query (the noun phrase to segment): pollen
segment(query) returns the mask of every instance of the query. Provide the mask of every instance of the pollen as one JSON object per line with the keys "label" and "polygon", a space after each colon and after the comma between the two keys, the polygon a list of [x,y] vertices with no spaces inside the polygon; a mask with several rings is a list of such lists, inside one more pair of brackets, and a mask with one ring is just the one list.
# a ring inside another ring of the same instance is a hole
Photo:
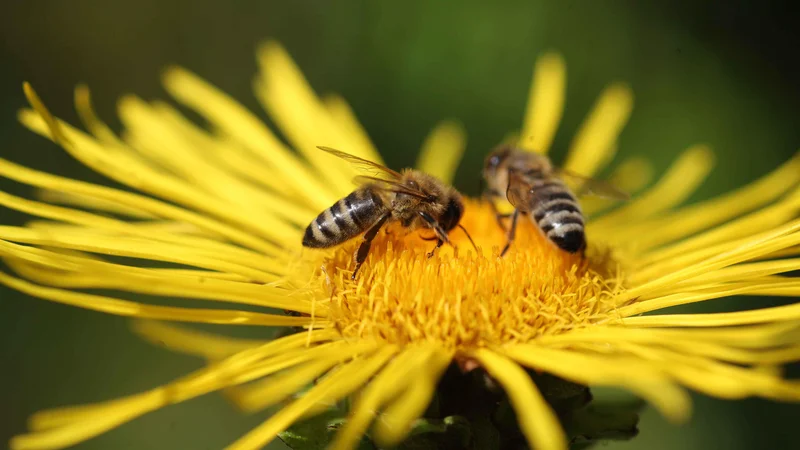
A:
{"label": "pollen", "polygon": [[501,257],[500,252],[507,239],[489,206],[476,200],[467,200],[465,214],[461,222],[472,236],[478,249],[477,253],[461,230],[451,232],[452,247],[445,245],[428,257],[436,242],[425,240],[425,231],[408,232],[399,226],[389,227],[374,240],[368,259],[355,281],[351,280],[354,252],[361,240],[354,240],[325,256],[319,265],[320,284],[325,287],[320,294],[321,302],[329,302],[330,318],[345,337],[372,338],[399,345],[421,342],[436,343],[454,351],[527,342],[541,335],[562,333],[608,319],[614,308],[610,299],[625,288],[616,263],[610,256],[589,249],[587,257],[565,252],[547,240],[529,220],[520,219],[516,238],[507,254]]}

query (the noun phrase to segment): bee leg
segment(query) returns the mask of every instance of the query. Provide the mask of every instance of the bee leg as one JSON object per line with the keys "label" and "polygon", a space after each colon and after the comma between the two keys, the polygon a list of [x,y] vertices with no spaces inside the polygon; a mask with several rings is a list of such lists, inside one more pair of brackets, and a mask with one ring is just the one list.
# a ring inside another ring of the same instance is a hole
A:
{"label": "bee leg", "polygon": [[497,208],[497,206],[495,202],[495,198],[499,197],[496,193],[486,190],[483,195],[485,199],[488,203],[495,217],[499,227],[504,231],[508,231],[506,227],[503,222],[503,220],[512,216],[512,214],[501,214]]}
{"label": "bee leg", "polygon": [[450,243],[446,232],[438,223],[435,219],[424,211],[419,212],[420,217],[428,223],[434,231],[438,239],[436,247],[427,255],[429,258],[433,256],[434,252],[445,243]]}
{"label": "bee leg", "polygon": [[519,214],[519,210],[515,209],[511,219],[511,226],[508,235],[508,239],[506,244],[502,251],[500,257],[504,256],[509,249],[511,244],[515,237],[517,223]]}
{"label": "bee leg", "polygon": [[363,241],[357,250],[355,255],[356,265],[350,279],[355,280],[358,271],[368,255],[372,242],[378,233],[380,229],[385,223],[390,216],[388,213],[379,218],[369,229],[364,235]]}
{"label": "bee leg", "polygon": [[428,253],[427,252],[427,257],[430,258],[434,255],[436,250],[443,245],[444,241],[438,238],[436,246],[433,250]]}
{"label": "bee leg", "polygon": [[419,216],[429,224],[436,234],[439,240],[449,244],[450,242],[446,232],[439,224],[434,218],[424,211],[420,211]]}

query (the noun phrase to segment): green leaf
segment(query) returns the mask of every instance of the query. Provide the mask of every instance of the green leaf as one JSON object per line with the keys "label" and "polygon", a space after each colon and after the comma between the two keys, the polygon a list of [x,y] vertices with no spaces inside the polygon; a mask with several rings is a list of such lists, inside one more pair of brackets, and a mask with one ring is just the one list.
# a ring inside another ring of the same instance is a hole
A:
{"label": "green leaf", "polygon": [[[333,408],[314,417],[295,424],[283,432],[279,433],[279,438],[289,447],[294,450],[326,450],[332,442],[336,432],[345,422],[344,413],[340,408]],[[356,450],[375,450],[375,448],[368,439],[363,438]]]}
{"label": "green leaf", "polygon": [[620,391],[604,390],[597,389],[594,399],[584,407],[574,410],[565,418],[564,423],[567,432],[571,439],[572,449],[583,449],[599,442],[613,440],[628,440],[638,435],[638,429],[639,413],[644,405],[643,401],[635,397]]}
{"label": "green leaf", "polygon": [[473,437],[472,428],[469,421],[465,418],[460,416],[449,416],[442,419],[419,419],[414,423],[409,437],[397,448],[404,450],[441,450],[445,449],[460,450],[471,449]]}

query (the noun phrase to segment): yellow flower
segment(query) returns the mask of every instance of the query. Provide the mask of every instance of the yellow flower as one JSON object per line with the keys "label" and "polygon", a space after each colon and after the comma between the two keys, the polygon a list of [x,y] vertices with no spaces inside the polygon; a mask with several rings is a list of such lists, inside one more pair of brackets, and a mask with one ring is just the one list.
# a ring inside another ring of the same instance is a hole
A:
{"label": "yellow flower", "polygon": [[[670,419],[680,422],[690,413],[689,399],[682,386],[725,399],[758,396],[787,401],[800,400],[800,384],[780,377],[779,365],[800,359],[800,303],[736,312],[701,314],[644,314],[673,306],[744,294],[793,297],[800,294],[800,280],[780,275],[800,268],[800,187],[800,157],[749,185],[706,202],[680,206],[711,170],[712,154],[705,145],[687,149],[664,175],[648,189],[651,169],[646,159],[621,161],[611,179],[636,195],[630,203],[586,202],[583,207],[595,217],[586,227],[590,246],[586,261],[559,251],[525,222],[509,255],[498,257],[505,239],[487,205],[469,199],[463,221],[480,249],[476,253],[459,232],[429,260],[430,243],[393,227],[379,235],[357,281],[351,281],[353,241],[328,252],[301,248],[302,230],[316,214],[353,189],[354,168],[314,147],[326,144],[380,163],[380,157],[344,100],[335,96],[319,100],[281,46],[270,42],[258,51],[261,70],[255,82],[255,94],[297,153],[293,152],[253,114],[193,74],[174,67],[165,72],[164,86],[176,100],[208,120],[208,128],[197,126],[168,104],[125,96],[118,105],[125,132],[119,138],[92,113],[87,89],[76,90],[76,105],[88,134],[52,117],[30,87],[25,88],[33,109],[20,112],[24,125],[56,142],[82,163],[139,193],[63,178],[0,160],[0,175],[41,189],[38,202],[0,192],[0,204],[42,218],[23,227],[0,226],[0,255],[16,275],[0,271],[0,282],[32,296],[123,316],[181,322],[304,327],[302,332],[265,342],[213,336],[149,320],[135,322],[136,332],[175,350],[203,356],[209,365],[167,385],[109,402],[40,412],[31,419],[31,433],[12,438],[12,449],[57,449],[83,441],[155,409],[221,389],[245,412],[285,405],[265,422],[229,446],[233,449],[260,448],[292,424],[354,394],[350,416],[335,439],[335,448],[352,448],[372,424],[371,437],[383,446],[401,442],[428,405],[442,372],[452,363],[483,367],[506,391],[525,437],[535,449],[566,448],[565,437],[557,418],[523,368],[546,372],[578,384],[621,386],[646,399]],[[618,135],[632,109],[632,94],[624,84],[607,87],[573,142],[565,167],[588,176],[612,162]],[[547,54],[538,60],[521,136],[522,145],[544,152],[550,147],[564,104],[565,66],[559,55]],[[466,142],[460,126],[446,122],[435,129],[423,147],[418,167],[450,182]],[[95,289],[229,303],[227,309],[160,306],[101,295]],[[276,314],[267,308],[285,309],[295,314]]]}

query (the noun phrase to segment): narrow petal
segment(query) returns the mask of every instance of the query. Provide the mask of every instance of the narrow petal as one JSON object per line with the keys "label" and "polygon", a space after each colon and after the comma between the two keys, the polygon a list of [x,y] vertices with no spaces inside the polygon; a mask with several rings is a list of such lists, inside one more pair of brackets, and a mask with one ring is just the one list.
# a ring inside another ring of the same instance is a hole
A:
{"label": "narrow petal", "polygon": [[195,75],[181,68],[173,67],[164,72],[163,80],[166,90],[180,102],[196,111],[247,148],[258,158],[262,160],[272,168],[270,175],[282,181],[285,187],[305,199],[317,210],[329,206],[337,197],[322,180],[324,179],[290,151],[266,126],[259,118],[228,96]]}
{"label": "narrow petal", "polygon": [[266,177],[265,174],[278,170],[262,158],[258,157],[241,142],[232,137],[218,132],[215,134],[188,119],[177,109],[168,103],[160,101],[156,101],[151,104],[153,109],[164,122],[169,123],[171,127],[185,139],[192,142],[197,152],[205,158],[224,167],[235,176],[249,181],[255,185],[264,187],[271,192],[278,192],[287,197],[297,200],[302,200],[305,196],[299,195],[295,189],[287,189],[282,178],[278,177]]}
{"label": "narrow petal", "polygon": [[789,382],[767,372],[757,371],[731,364],[725,364],[710,358],[662,348],[631,343],[618,343],[617,345],[637,356],[653,362],[688,386],[703,393],[722,398],[737,399],[755,396],[786,401],[800,401],[800,385]]}
{"label": "narrow petal", "polygon": [[[37,171],[0,159],[0,176],[23,183],[42,188],[94,198],[133,208],[155,216],[180,222],[194,225],[215,235],[223,236],[246,247],[271,255],[284,252],[276,246],[247,232],[203,215],[144,196],[110,188],[61,177]],[[130,228],[125,231],[137,233]]]}
{"label": "narrow petal", "polygon": [[[784,364],[800,358],[800,345],[790,345],[780,348],[779,340],[746,349],[736,347],[744,337],[737,336],[732,339],[723,340],[707,332],[704,340],[701,335],[691,332],[696,330],[664,330],[650,329],[646,330],[620,327],[606,327],[599,326],[588,329],[584,332],[569,333],[542,340],[554,346],[565,349],[578,345],[590,346],[602,341],[611,351],[617,343],[634,343],[665,347],[684,353],[742,364]],[[708,330],[712,333],[719,330]],[[776,347],[771,349],[763,347]]]}
{"label": "narrow petal", "polygon": [[303,365],[289,370],[285,370],[281,373],[247,386],[238,388],[229,392],[228,396],[241,411],[248,413],[257,412],[274,405],[288,398],[301,390],[329,371],[336,365],[341,363],[341,359],[338,354],[334,357],[319,357]]}
{"label": "narrow petal", "polygon": [[654,186],[630,202],[618,209],[590,223],[587,228],[593,232],[602,233],[604,237],[608,239],[622,238],[627,235],[616,231],[620,224],[624,224],[633,218],[639,221],[671,208],[681,203],[693,193],[709,173],[713,165],[713,154],[707,146],[699,145],[688,149],[672,164],[668,170]]}
{"label": "narrow petal", "polygon": [[[641,237],[637,241],[638,248],[647,249],[662,245],[710,228],[740,215],[769,204],[788,192],[800,183],[800,152],[773,172],[746,186],[735,190],[713,199],[693,204],[666,216],[640,222],[631,227],[625,227]],[[670,227],[655,226],[656,223],[670,222]],[[687,247],[681,247],[675,254],[686,251]],[[648,232],[639,234],[637,230],[648,230]],[[785,204],[788,209],[791,205]]]}
{"label": "narrow petal", "polygon": [[248,381],[253,378],[239,376],[249,365],[257,361],[276,348],[285,345],[286,341],[295,337],[285,340],[277,340],[255,348],[245,350],[230,357],[163,386],[148,391],[107,402],[42,411],[31,418],[32,433],[15,437],[10,444],[14,450],[42,449],[60,449],[79,443],[152,411],[171,404],[179,403],[233,384]]}
{"label": "narrow petal", "polygon": [[619,319],[621,323],[627,326],[642,327],[721,327],[776,322],[800,321],[800,303],[796,303],[777,307],[763,308],[752,310],[723,313],[691,314],[666,314],[630,317]]}
{"label": "narrow petal", "polygon": [[[25,255],[26,262],[16,259],[22,252],[15,252],[15,256],[4,260],[6,264],[18,274],[30,281],[47,286],[71,289],[105,289],[163,297],[169,297],[246,305],[267,308],[299,309],[308,314],[313,307],[310,300],[296,296],[290,298],[284,290],[270,286],[254,284],[248,280],[234,282],[202,274],[180,273],[165,271],[157,272],[153,269],[123,266],[102,262],[94,264],[78,264],[73,267],[65,269],[64,259],[72,258],[68,256],[52,259],[45,256],[42,263],[27,262],[39,258],[34,249]],[[318,307],[315,313],[315,317],[323,317],[326,313],[325,307]],[[0,255],[7,244],[0,240]],[[85,258],[76,258],[74,260],[88,260]],[[60,261],[57,268],[55,261]]]}
{"label": "narrow petal", "polygon": [[300,398],[296,400],[275,414],[266,421],[230,445],[225,449],[232,450],[259,449],[266,445],[277,437],[278,433],[286,429],[309,409],[319,402],[333,402],[359,389],[397,352],[397,348],[393,346],[385,346],[370,356],[348,363],[320,381]]}
{"label": "narrow petal", "polygon": [[474,356],[491,376],[498,381],[505,391],[517,415],[517,420],[523,433],[530,447],[543,450],[567,449],[567,441],[558,419],[532,381],[529,375],[517,364],[512,361],[489,350],[482,349],[475,352]]}
{"label": "narrow petal", "polygon": [[621,318],[637,315],[646,312],[659,310],[674,306],[690,304],[717,298],[730,297],[738,295],[769,295],[770,292],[774,292],[776,296],[800,296],[800,280],[792,281],[758,281],[742,283],[735,283],[725,284],[702,290],[698,292],[686,291],[678,288],[679,293],[671,294],[665,293],[658,295],[652,295],[653,299],[641,299],[635,303],[619,308],[617,312]]}
{"label": "narrow petal", "polygon": [[754,230],[766,230],[785,223],[797,217],[797,210],[800,205],[800,188],[796,190],[776,204],[710,229],[690,238],[644,254],[636,263],[643,265],[658,266],[694,254],[702,255],[704,251],[716,247],[715,253],[721,245],[735,245],[740,239],[745,238],[752,234]]}
{"label": "narrow petal", "polygon": [[[116,250],[129,246],[134,252],[140,246],[153,249],[163,245],[165,250],[173,250],[179,255],[195,255],[202,261],[203,257],[215,257],[218,261],[245,267],[261,273],[254,279],[287,273],[285,262],[287,255],[277,255],[270,257],[217,240],[205,235],[196,237],[198,230],[193,226],[181,223],[167,222],[121,222],[117,223],[109,222],[112,226],[105,228],[98,228],[47,221],[32,221],[25,227],[0,226],[0,235],[3,239],[37,245],[47,246],[60,255],[66,253],[56,248],[63,246],[86,247],[88,252],[112,254]],[[217,272],[221,278],[238,279],[245,281],[252,281],[253,277],[233,272]],[[169,254],[163,255],[154,252],[151,257],[143,257],[142,259],[167,262],[173,260]],[[124,231],[120,232],[114,230],[117,224],[122,224]],[[110,248],[103,247],[103,243],[108,243],[117,239],[116,245],[112,242]],[[216,263],[208,263],[208,267],[213,268]],[[90,257],[88,253],[82,252],[81,256]],[[187,265],[203,266],[203,263]]]}
{"label": "narrow petal", "polygon": [[464,128],[457,122],[447,121],[439,124],[431,131],[422,146],[421,153],[415,167],[438,178],[448,184],[452,184],[458,164],[462,157],[466,144],[466,137]]}
{"label": "narrow petal", "polygon": [[37,190],[36,198],[44,202],[52,204],[57,204],[117,215],[128,217],[132,219],[155,219],[156,217],[148,212],[109,201],[84,195],[45,189]]}
{"label": "narrow petal", "polygon": [[720,269],[713,272],[702,274],[679,284],[684,288],[701,284],[731,282],[742,281],[750,279],[800,270],[800,258],[788,258],[790,259],[775,260],[746,263]]}
{"label": "narrow petal", "polygon": [[323,100],[325,107],[339,130],[343,133],[347,133],[346,141],[351,142],[353,147],[361,150],[360,156],[366,159],[383,165],[384,163],[382,158],[350,106],[343,97],[336,95],[327,95]]}
{"label": "narrow petal", "polygon": [[616,149],[615,143],[628,120],[633,106],[633,94],[629,86],[617,82],[604,89],[589,116],[581,127],[572,142],[564,167],[568,170],[591,178],[608,163],[613,159],[613,153]]}
{"label": "narrow petal", "polygon": [[[89,167],[119,182],[141,191],[178,203],[232,223],[237,224],[254,233],[279,241],[281,240],[281,231],[287,232],[284,224],[279,224],[273,217],[266,223],[254,219],[248,214],[231,207],[226,203],[207,195],[181,180],[157,170],[146,160],[133,156],[123,149],[103,147],[100,143],[89,136],[54,118],[45,107],[31,87],[26,84],[25,89],[26,96],[40,118],[39,122],[32,114],[23,114],[21,118],[25,124],[35,131],[41,132],[52,139],[74,157]],[[270,230],[270,222],[275,222],[276,230]]]}
{"label": "narrow petal", "polygon": [[642,333],[631,327],[620,327],[616,325],[601,325],[552,336],[542,336],[537,340],[543,345],[568,345],[575,342],[594,342],[610,339],[609,335],[622,336],[634,335],[638,338],[646,338],[663,341],[709,342],[739,348],[760,350],[766,347],[780,347],[799,342],[800,334],[800,322],[777,322],[743,326],[729,327],[689,328],[649,328]]}
{"label": "narrow petal", "polygon": [[13,437],[10,442],[10,449],[15,450],[45,450],[66,448],[101,434],[133,419],[156,409],[161,405],[161,392],[152,391],[146,393],[133,396],[107,404],[108,408],[101,413],[97,413],[90,416],[90,420],[85,420],[75,425],[68,425],[63,426]]}
{"label": "narrow petal", "polygon": [[235,310],[171,307],[150,305],[104,296],[46,287],[36,285],[0,272],[0,283],[14,289],[32,296],[51,301],[115,315],[157,320],[237,325],[286,326],[301,326],[324,322],[306,317],[297,317],[259,313]]}
{"label": "narrow petal", "polygon": [[416,383],[418,374],[424,372],[422,366],[431,358],[432,348],[428,347],[407,349],[393,358],[392,362],[374,378],[353,405],[351,413],[344,426],[336,435],[334,441],[331,445],[331,450],[349,450],[353,448],[366,432],[368,427],[385,403],[394,399],[397,395],[406,390],[410,383]]}
{"label": "narrow petal", "polygon": [[[163,322],[144,320],[136,320],[131,325],[132,329],[138,336],[154,345],[168,349],[175,352],[199,356],[208,360],[215,361],[227,357],[245,350],[261,346],[275,341],[237,338],[204,332]],[[281,347],[279,351],[301,346],[306,344],[308,337],[303,333],[282,338],[277,340],[287,344]]]}
{"label": "narrow petal", "polygon": [[646,282],[628,290],[615,298],[616,304],[621,305],[632,299],[663,288],[672,284],[692,278],[696,276],[746,261],[787,248],[800,244],[800,220],[796,220],[787,224],[762,233],[757,234],[737,243],[736,247],[715,252],[711,257],[683,266],[683,268],[667,272],[662,276]]}
{"label": "narrow petal", "polygon": [[[252,353],[258,356],[258,360],[244,358],[239,364],[242,370],[230,378],[230,385],[226,390],[226,398],[242,411],[253,412],[270,406],[298,393],[307,384],[326,373],[330,369],[356,357],[363,357],[374,352],[377,344],[373,341],[347,342],[327,329],[293,334],[298,339],[285,343],[289,345],[294,344],[309,347],[304,349],[299,348],[281,352],[272,349],[265,353],[261,348],[247,351],[241,354]],[[311,345],[318,342],[324,342],[317,345]]]}
{"label": "narrow petal", "polygon": [[519,142],[521,147],[544,154],[548,152],[552,143],[562,115],[566,88],[566,65],[561,55],[554,53],[547,53],[537,59],[523,123],[523,130]]}
{"label": "narrow petal", "polygon": [[48,286],[87,289],[107,289],[159,297],[167,297],[254,306],[262,308],[276,308],[306,314],[310,314],[319,319],[316,323],[322,324],[328,313],[327,306],[315,304],[313,300],[300,296],[295,292],[289,293],[285,290],[252,283],[232,282],[211,277],[198,276],[178,277],[168,272],[161,277],[149,275],[129,274],[124,275],[119,271],[100,272],[99,276],[82,275],[66,276],[55,271],[31,270],[32,265],[22,265],[13,260],[8,260],[9,266],[28,279]]}
{"label": "narrow petal", "polygon": [[261,45],[257,51],[260,73],[255,85],[255,90],[258,98],[282,132],[298,151],[321,173],[325,175],[326,182],[342,191],[352,187],[350,181],[354,174],[353,168],[343,161],[333,156],[319,151],[315,146],[322,145],[337,148],[363,158],[367,154],[368,149],[357,148],[358,142],[347,141],[348,135],[340,131],[324,106],[286,50],[278,42],[271,41]]}
{"label": "narrow petal", "polygon": [[586,385],[620,386],[642,397],[659,409],[664,416],[676,423],[686,421],[691,411],[689,395],[674,383],[657,367],[644,363],[639,359],[620,357],[609,355],[589,355],[570,350],[561,350],[547,349],[532,345],[519,345],[507,349],[506,353],[515,360],[533,369],[542,370],[570,381]]}
{"label": "narrow petal", "polygon": [[[251,280],[269,283],[275,280],[275,275],[271,275],[267,272],[244,266],[237,262],[229,262],[224,259],[217,259],[205,252],[196,250],[189,246],[181,246],[162,242],[130,237],[125,239],[116,238],[99,234],[93,236],[78,232],[71,234],[63,231],[57,236],[49,236],[39,231],[21,227],[8,227],[0,226],[0,239],[14,242],[62,248],[118,256],[125,256],[147,260],[168,262],[230,273],[239,274]],[[12,251],[13,245],[9,244],[2,247],[8,251]]]}
{"label": "narrow petal", "polygon": [[92,106],[91,96],[89,88],[84,85],[78,85],[74,92],[74,99],[76,110],[85,128],[96,138],[104,144],[120,147],[125,145],[112,130],[112,129],[98,118]]}
{"label": "narrow petal", "polygon": [[[639,157],[633,157],[625,160],[618,166],[610,176],[608,180],[613,186],[630,195],[634,195],[650,183],[653,177],[654,169],[652,164],[649,160]],[[581,199],[581,207],[585,215],[590,217],[610,208],[620,202],[619,200],[599,197],[586,197]]]}
{"label": "narrow petal", "polygon": [[[304,226],[314,217],[316,212],[305,207],[297,201],[252,185],[217,165],[214,160],[206,155],[207,151],[200,153],[200,148],[159,110],[136,97],[128,96],[121,99],[118,106],[120,117],[128,131],[126,138],[131,148],[141,153],[145,160],[156,162],[191,185],[238,208],[245,210],[256,220],[263,221],[277,227],[288,227],[286,223],[274,220],[277,216],[287,219],[297,225]],[[297,235],[296,229],[288,228],[287,236]]]}
{"label": "narrow petal", "polygon": [[416,373],[413,382],[407,385],[405,390],[391,402],[387,406],[379,421],[376,422],[373,435],[375,442],[382,446],[393,447],[401,443],[410,432],[414,421],[424,413],[435,393],[436,386],[442,374],[452,360],[452,353],[434,348],[426,362],[424,370]]}

